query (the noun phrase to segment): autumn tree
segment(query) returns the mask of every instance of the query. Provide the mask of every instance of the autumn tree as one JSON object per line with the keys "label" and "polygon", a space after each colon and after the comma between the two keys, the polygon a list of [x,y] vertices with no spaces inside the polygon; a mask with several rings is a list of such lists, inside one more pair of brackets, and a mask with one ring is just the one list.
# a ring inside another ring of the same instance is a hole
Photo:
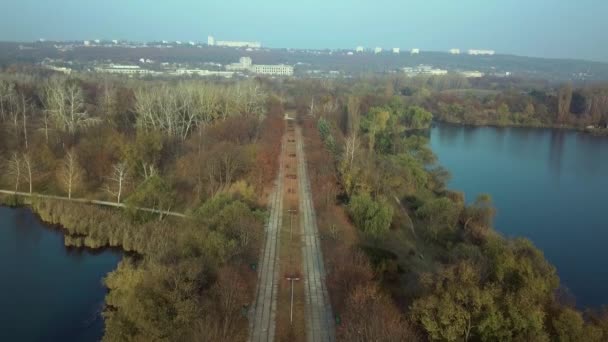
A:
{"label": "autumn tree", "polygon": [[126,162],[117,162],[112,167],[112,172],[108,179],[109,184],[106,185],[105,190],[112,196],[116,197],[116,203],[120,203],[125,188],[129,180],[128,166]]}
{"label": "autumn tree", "polygon": [[13,153],[11,157],[8,161],[8,168],[7,173],[14,185],[15,192],[17,192],[19,188],[21,182],[21,178],[24,171],[24,166],[22,160],[17,153]]}
{"label": "autumn tree", "polygon": [[66,151],[66,154],[61,163],[57,175],[60,184],[67,193],[70,200],[73,193],[79,189],[82,185],[83,179],[84,174],[82,168],[79,163],[77,156],[74,150]]}

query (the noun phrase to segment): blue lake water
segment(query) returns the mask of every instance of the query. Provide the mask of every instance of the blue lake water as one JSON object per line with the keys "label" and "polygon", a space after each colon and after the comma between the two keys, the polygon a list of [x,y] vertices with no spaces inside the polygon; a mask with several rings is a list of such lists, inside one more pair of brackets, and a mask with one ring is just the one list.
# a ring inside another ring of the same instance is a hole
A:
{"label": "blue lake water", "polygon": [[98,341],[103,334],[103,321],[100,314],[102,309],[106,290],[102,283],[103,277],[116,267],[121,257],[120,253],[113,251],[93,252],[81,249],[68,249],[64,246],[62,233],[56,230],[46,228],[33,214],[30,210],[0,207],[0,341]]}
{"label": "blue lake water", "polygon": [[562,283],[575,296],[577,305],[597,307],[608,303],[608,216],[608,137],[596,137],[572,131],[545,129],[468,127],[439,124],[431,130],[431,146],[439,159],[439,163],[450,171],[452,177],[449,188],[465,192],[467,202],[473,201],[478,193],[487,193],[491,195],[497,210],[495,228],[507,236],[523,236],[533,241],[556,267]]}

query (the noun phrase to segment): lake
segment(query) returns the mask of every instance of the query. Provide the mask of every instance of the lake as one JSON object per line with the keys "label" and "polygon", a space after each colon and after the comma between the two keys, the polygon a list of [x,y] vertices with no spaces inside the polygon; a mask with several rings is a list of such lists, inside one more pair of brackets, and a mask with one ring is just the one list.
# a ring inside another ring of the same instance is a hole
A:
{"label": "lake", "polygon": [[98,341],[103,334],[103,320],[100,314],[102,309],[106,290],[102,283],[103,277],[116,267],[121,258],[121,254],[115,251],[92,252],[82,249],[66,248],[63,243],[63,235],[59,230],[46,228],[30,210],[0,207],[0,341]]}
{"label": "lake", "polygon": [[431,147],[438,157],[439,163],[450,171],[452,177],[449,188],[465,192],[467,202],[473,201],[478,193],[487,193],[491,195],[497,210],[495,228],[507,236],[520,236],[530,238],[556,267],[562,283],[575,296],[577,305],[597,307],[608,303],[608,269],[606,265],[608,252],[608,137],[597,137],[573,131],[546,129],[476,127],[468,127],[440,124],[431,130]]}

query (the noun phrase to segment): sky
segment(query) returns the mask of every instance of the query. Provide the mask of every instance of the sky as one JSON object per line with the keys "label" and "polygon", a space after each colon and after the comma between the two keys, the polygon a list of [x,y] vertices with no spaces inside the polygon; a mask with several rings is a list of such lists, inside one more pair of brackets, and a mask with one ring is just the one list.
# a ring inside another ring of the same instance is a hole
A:
{"label": "sky", "polygon": [[440,51],[452,48],[469,49],[491,49],[499,53],[540,57],[585,59],[608,62],[608,0],[256,0],[18,0],[0,0],[0,41],[62,40],[122,39],[140,41],[175,40],[205,42],[209,34],[220,40],[236,40],[261,41],[264,46],[299,48],[353,48],[357,46],[411,49]]}

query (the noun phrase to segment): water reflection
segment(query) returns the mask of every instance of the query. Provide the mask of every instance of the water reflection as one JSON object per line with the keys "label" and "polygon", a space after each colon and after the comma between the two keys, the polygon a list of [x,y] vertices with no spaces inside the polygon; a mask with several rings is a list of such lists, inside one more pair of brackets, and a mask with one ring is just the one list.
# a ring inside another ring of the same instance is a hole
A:
{"label": "water reflection", "polygon": [[562,158],[564,151],[565,131],[556,129],[550,131],[550,138],[549,161],[549,170],[555,175],[559,185],[559,180],[561,175],[562,163]]}

